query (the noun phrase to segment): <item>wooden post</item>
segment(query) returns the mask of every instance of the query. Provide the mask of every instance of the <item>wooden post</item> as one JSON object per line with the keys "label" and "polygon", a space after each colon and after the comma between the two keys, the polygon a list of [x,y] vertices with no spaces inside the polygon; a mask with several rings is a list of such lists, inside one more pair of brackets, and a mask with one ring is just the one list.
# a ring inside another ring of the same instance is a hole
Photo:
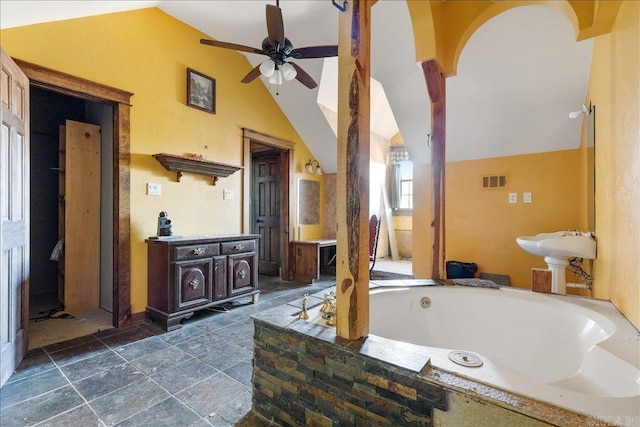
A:
{"label": "wooden post", "polygon": [[369,205],[370,69],[370,25],[371,7],[374,2],[370,0],[349,0],[346,12],[339,13],[339,71],[337,177],[337,269],[336,273],[337,323],[337,335],[346,339],[355,340],[368,335],[369,325],[369,251],[368,247],[369,233],[368,221]]}
{"label": "wooden post", "polygon": [[432,128],[431,139],[431,161],[433,177],[432,208],[431,218],[433,254],[432,259],[432,278],[440,279],[444,278],[445,237],[445,152],[446,130],[446,81],[439,64],[434,60],[421,63],[431,101],[431,124]]}

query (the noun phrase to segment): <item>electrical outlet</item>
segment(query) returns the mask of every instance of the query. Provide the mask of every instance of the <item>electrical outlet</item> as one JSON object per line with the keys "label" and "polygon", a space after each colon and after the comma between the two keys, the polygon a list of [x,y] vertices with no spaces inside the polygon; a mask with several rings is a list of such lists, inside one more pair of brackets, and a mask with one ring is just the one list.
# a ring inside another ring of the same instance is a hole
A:
{"label": "electrical outlet", "polygon": [[532,203],[532,193],[530,192],[524,192],[523,195],[523,203]]}
{"label": "electrical outlet", "polygon": [[517,193],[509,193],[509,199],[508,199],[510,204],[518,203],[517,202]]}
{"label": "electrical outlet", "polygon": [[156,183],[147,183],[147,194],[150,195],[160,196],[161,194],[161,185]]}
{"label": "electrical outlet", "polygon": [[223,199],[226,200],[232,200],[233,198],[233,190],[229,190],[225,189],[223,191]]}

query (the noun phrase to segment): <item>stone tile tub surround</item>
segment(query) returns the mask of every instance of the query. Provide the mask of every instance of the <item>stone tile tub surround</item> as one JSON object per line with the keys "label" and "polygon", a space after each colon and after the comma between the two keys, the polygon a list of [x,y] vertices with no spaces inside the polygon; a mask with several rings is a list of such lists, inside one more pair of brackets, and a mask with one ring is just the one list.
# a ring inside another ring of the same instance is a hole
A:
{"label": "stone tile tub surround", "polygon": [[[285,426],[323,421],[317,425],[355,425],[363,419],[374,425],[399,425],[387,417],[398,416],[398,412],[389,415],[384,409],[415,403],[411,394],[397,392],[405,389],[397,381],[397,375],[420,380],[419,384],[409,381],[418,396],[422,392],[432,396],[445,392],[445,400],[426,400],[420,425],[457,426],[493,425],[498,426],[532,426],[555,425],[559,426],[636,425],[639,417],[617,415],[597,417],[585,415],[466,377],[462,374],[430,364],[429,359],[438,349],[396,341],[372,335],[362,340],[351,342],[335,337],[335,330],[316,323],[313,318],[314,306],[320,305],[323,292],[310,296],[309,304],[312,320],[306,321],[298,320],[296,314],[301,310],[299,301],[269,310],[253,317],[256,326],[254,368],[254,411]],[[396,375],[388,382],[375,383],[362,366],[368,362],[368,366],[379,364],[381,370]],[[633,328],[631,336],[624,339],[614,334],[603,346],[622,344],[629,349],[640,342],[637,331]],[[370,378],[362,384],[350,378],[346,379],[335,366],[349,366],[353,363],[358,364],[356,378]],[[572,299],[573,304],[589,306],[605,306],[610,303],[561,295],[560,299]],[[616,327],[628,328],[629,323],[617,313],[620,318],[615,320]],[[398,400],[391,407],[379,404],[380,394],[390,401]],[[306,353],[310,348],[320,352],[320,356]],[[357,401],[360,409],[356,409],[350,399]],[[385,383],[391,390],[378,387]],[[401,425],[411,425],[405,418]],[[500,292],[491,288],[483,292]],[[626,357],[634,358],[632,350]],[[513,290],[529,294],[529,291]]]}
{"label": "stone tile tub surround", "polygon": [[[295,321],[287,325],[299,310],[296,306],[286,306],[272,310],[269,314],[255,316],[254,355],[254,408],[259,414],[280,424],[293,426],[304,425],[324,426],[375,425],[431,426],[431,408],[446,409],[446,392],[442,387],[422,381],[416,376],[419,372],[426,374],[430,366],[428,356],[407,351],[400,354],[395,349],[377,345],[375,339],[350,341],[335,337],[335,329],[304,321]],[[369,353],[377,354],[372,358]]]}

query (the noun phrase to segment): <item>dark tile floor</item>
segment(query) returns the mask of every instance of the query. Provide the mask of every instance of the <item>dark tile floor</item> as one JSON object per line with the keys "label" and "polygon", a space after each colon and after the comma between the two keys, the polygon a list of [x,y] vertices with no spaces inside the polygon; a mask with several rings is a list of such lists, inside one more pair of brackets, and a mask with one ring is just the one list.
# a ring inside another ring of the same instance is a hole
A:
{"label": "dark tile floor", "polygon": [[260,287],[262,291],[258,304],[250,304],[250,298],[238,299],[223,312],[204,311],[183,322],[182,329],[166,333],[156,324],[144,322],[122,329],[114,329],[32,350],[27,357],[0,391],[0,425],[5,427],[40,426],[154,426],[247,426],[266,425],[250,413],[252,393],[253,322],[250,316],[260,311],[301,298],[306,293],[312,294],[332,286],[334,282],[326,279],[307,286],[260,276]]}

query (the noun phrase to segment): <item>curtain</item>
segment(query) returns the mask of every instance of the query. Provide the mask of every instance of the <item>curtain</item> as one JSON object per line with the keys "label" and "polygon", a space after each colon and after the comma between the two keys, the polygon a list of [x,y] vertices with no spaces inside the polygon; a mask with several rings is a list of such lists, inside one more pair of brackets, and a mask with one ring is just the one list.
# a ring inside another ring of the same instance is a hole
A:
{"label": "curtain", "polygon": [[394,163],[390,165],[391,170],[390,171],[390,204],[391,209],[397,209],[400,207],[401,191],[401,178],[400,163]]}

